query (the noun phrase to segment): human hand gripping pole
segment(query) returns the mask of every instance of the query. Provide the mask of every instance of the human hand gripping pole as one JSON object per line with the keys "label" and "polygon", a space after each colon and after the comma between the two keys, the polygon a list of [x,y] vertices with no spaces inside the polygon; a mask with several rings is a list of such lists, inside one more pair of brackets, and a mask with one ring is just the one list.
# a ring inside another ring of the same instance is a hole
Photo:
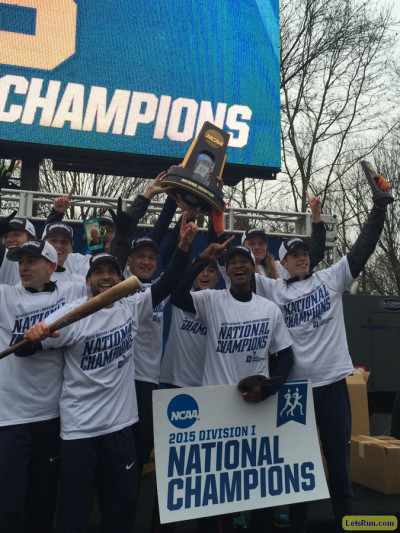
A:
{"label": "human hand gripping pole", "polygon": [[[95,296],[77,307],[59,319],[48,325],[51,333],[57,331],[86,317],[106,307],[136,291],[141,287],[141,283],[135,275],[112,287],[106,291]],[[0,360],[30,342],[26,337],[23,340],[0,353]]]}
{"label": "human hand gripping pole", "polygon": [[373,193],[373,200],[376,206],[383,208],[390,204],[394,202],[394,197],[389,193],[390,188],[389,185],[381,175],[377,173],[371,164],[367,161],[361,161],[361,165]]}

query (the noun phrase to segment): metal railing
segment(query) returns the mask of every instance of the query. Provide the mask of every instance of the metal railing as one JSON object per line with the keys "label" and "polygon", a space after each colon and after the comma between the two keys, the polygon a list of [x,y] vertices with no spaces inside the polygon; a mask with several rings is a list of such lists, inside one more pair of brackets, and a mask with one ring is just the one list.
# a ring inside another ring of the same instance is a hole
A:
{"label": "metal railing", "polygon": [[[227,207],[225,214],[225,228],[228,233],[241,234],[247,227],[261,227],[270,237],[285,238],[296,236],[302,238],[310,238],[312,229],[311,214],[292,211],[262,210],[249,208]],[[2,189],[1,193],[2,207],[1,215],[5,216],[14,210],[18,210],[18,215],[32,220],[44,221],[51,209],[54,199],[61,195],[57,193],[51,193],[39,191],[33,191]],[[116,210],[117,206],[117,199],[110,197],[78,196],[74,194],[71,201],[71,207],[80,208],[98,213],[105,213],[110,208]],[[322,217],[327,227],[326,248],[332,255],[333,262],[337,261],[336,254],[337,221],[335,215],[323,214]],[[165,202],[152,201],[144,218],[137,227],[144,228],[150,228],[154,223]],[[122,202],[122,207],[125,211],[133,200],[124,198]],[[79,223],[80,219],[73,219],[63,218],[67,222]],[[206,232],[206,223],[199,229]],[[180,213],[173,219],[176,221]],[[40,211],[39,215],[34,214]]]}

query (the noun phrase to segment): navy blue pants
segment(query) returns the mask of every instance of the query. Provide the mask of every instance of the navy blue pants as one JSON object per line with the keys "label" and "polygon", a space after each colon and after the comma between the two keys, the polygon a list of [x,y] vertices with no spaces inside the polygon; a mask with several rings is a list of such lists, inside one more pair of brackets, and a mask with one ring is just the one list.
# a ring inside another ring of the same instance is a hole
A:
{"label": "navy blue pants", "polygon": [[57,513],[56,528],[56,533],[86,533],[88,526],[90,505],[93,488],[97,489],[101,522],[101,532],[106,533],[132,533],[136,513],[137,493],[137,470],[135,445],[131,426],[118,431],[97,437],[61,441],[61,471],[59,501]]}
{"label": "navy blue pants", "polygon": [[52,532],[56,502],[60,463],[60,432],[59,418],[31,423],[0,427],[0,532],[5,533],[48,533]]}
{"label": "navy blue pants", "polygon": [[144,465],[149,461],[150,455],[154,445],[153,415],[152,404],[152,392],[159,387],[154,383],[135,380],[139,420],[133,427],[137,453],[138,472],[141,473]]}
{"label": "navy blue pants", "polygon": [[[320,438],[324,455],[326,460],[329,478],[328,482],[333,511],[335,518],[337,531],[342,531],[342,517],[353,513],[353,493],[350,475],[350,452],[351,430],[351,410],[346,380],[343,379],[332,384],[313,388],[313,394],[316,423],[320,433]],[[302,503],[289,506],[290,519],[293,533],[302,533],[306,531],[307,511],[307,503]]]}

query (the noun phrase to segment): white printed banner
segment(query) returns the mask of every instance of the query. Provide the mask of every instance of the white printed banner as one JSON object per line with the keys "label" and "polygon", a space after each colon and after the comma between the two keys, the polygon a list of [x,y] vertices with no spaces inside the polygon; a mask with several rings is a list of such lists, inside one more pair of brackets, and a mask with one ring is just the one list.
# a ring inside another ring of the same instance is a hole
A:
{"label": "white printed banner", "polygon": [[153,392],[156,474],[161,523],[165,523],[285,504],[329,498],[321,457],[315,421],[311,385],[307,380],[286,382],[277,394],[258,404],[245,402],[235,385],[158,390]]}

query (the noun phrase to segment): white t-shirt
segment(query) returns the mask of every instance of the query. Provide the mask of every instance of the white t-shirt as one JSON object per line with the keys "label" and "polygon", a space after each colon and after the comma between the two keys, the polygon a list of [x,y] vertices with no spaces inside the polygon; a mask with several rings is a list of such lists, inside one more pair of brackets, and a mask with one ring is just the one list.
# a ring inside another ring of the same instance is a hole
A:
{"label": "white t-shirt", "polygon": [[201,386],[202,382],[204,365],[207,333],[207,327],[200,322],[194,320],[190,315],[172,304],[171,309],[171,322],[168,339],[164,354],[161,363],[160,381],[181,387]]}
{"label": "white t-shirt", "polygon": [[[163,321],[165,305],[168,301],[169,297],[154,308],[152,316],[141,321],[140,328],[140,334],[134,339],[135,346],[134,350],[135,358],[135,379],[146,382],[150,382],[158,385],[159,382],[163,343]],[[151,292],[150,288],[153,282],[149,283],[143,283],[138,292]]]}
{"label": "white t-shirt", "polygon": [[[17,357],[13,353],[0,361],[0,426],[12,425],[51,419],[59,416],[59,399],[62,383],[62,377],[64,361],[61,353],[50,353],[46,349],[28,357]],[[0,351],[4,350],[16,342],[16,334],[22,334],[34,324],[43,320],[50,314],[48,322],[54,321],[51,314],[68,302],[83,295],[82,286],[60,283],[53,292],[42,292],[32,293],[28,291],[20,283],[14,286],[0,285],[0,308],[2,309],[0,325]]]}
{"label": "white t-shirt", "polygon": [[235,299],[228,290],[205,290],[191,293],[196,311],[195,318],[207,326],[206,354],[202,384],[207,385],[237,384],[242,378],[255,374],[269,376],[268,365],[268,353],[277,352],[291,345],[290,337],[279,310],[277,306],[261,297],[254,294],[249,302],[242,302]]}
{"label": "white t-shirt", "polygon": [[[93,437],[117,431],[138,422],[138,416],[134,378],[134,340],[138,330],[139,321],[152,319],[152,300],[150,291],[136,293],[118,301],[111,307],[103,309],[61,330],[59,338],[48,338],[42,343],[46,349],[52,348],[59,352],[63,351],[65,356],[64,383],[60,399],[61,437],[66,440]],[[55,317],[60,317],[84,301],[83,300],[64,307]]]}
{"label": "white t-shirt", "polygon": [[59,283],[76,283],[81,284],[86,286],[86,282],[85,277],[80,275],[69,272],[67,269],[63,271],[55,271],[51,276],[51,281],[55,281]]}
{"label": "white t-shirt", "polygon": [[70,253],[67,258],[64,264],[64,268],[65,268],[70,272],[82,276],[86,279],[86,275],[88,271],[90,258],[93,257],[89,254],[85,255],[78,253]]}
{"label": "white t-shirt", "polygon": [[347,257],[343,257],[340,261],[329,268],[316,272],[307,279],[287,284],[283,279],[273,280],[256,274],[256,293],[271,300],[279,306],[293,341],[294,363],[289,379],[310,379],[314,386],[321,386],[336,382],[352,373],[353,366],[348,349],[343,315],[342,300],[342,294],[348,285],[353,281],[348,264]]}

